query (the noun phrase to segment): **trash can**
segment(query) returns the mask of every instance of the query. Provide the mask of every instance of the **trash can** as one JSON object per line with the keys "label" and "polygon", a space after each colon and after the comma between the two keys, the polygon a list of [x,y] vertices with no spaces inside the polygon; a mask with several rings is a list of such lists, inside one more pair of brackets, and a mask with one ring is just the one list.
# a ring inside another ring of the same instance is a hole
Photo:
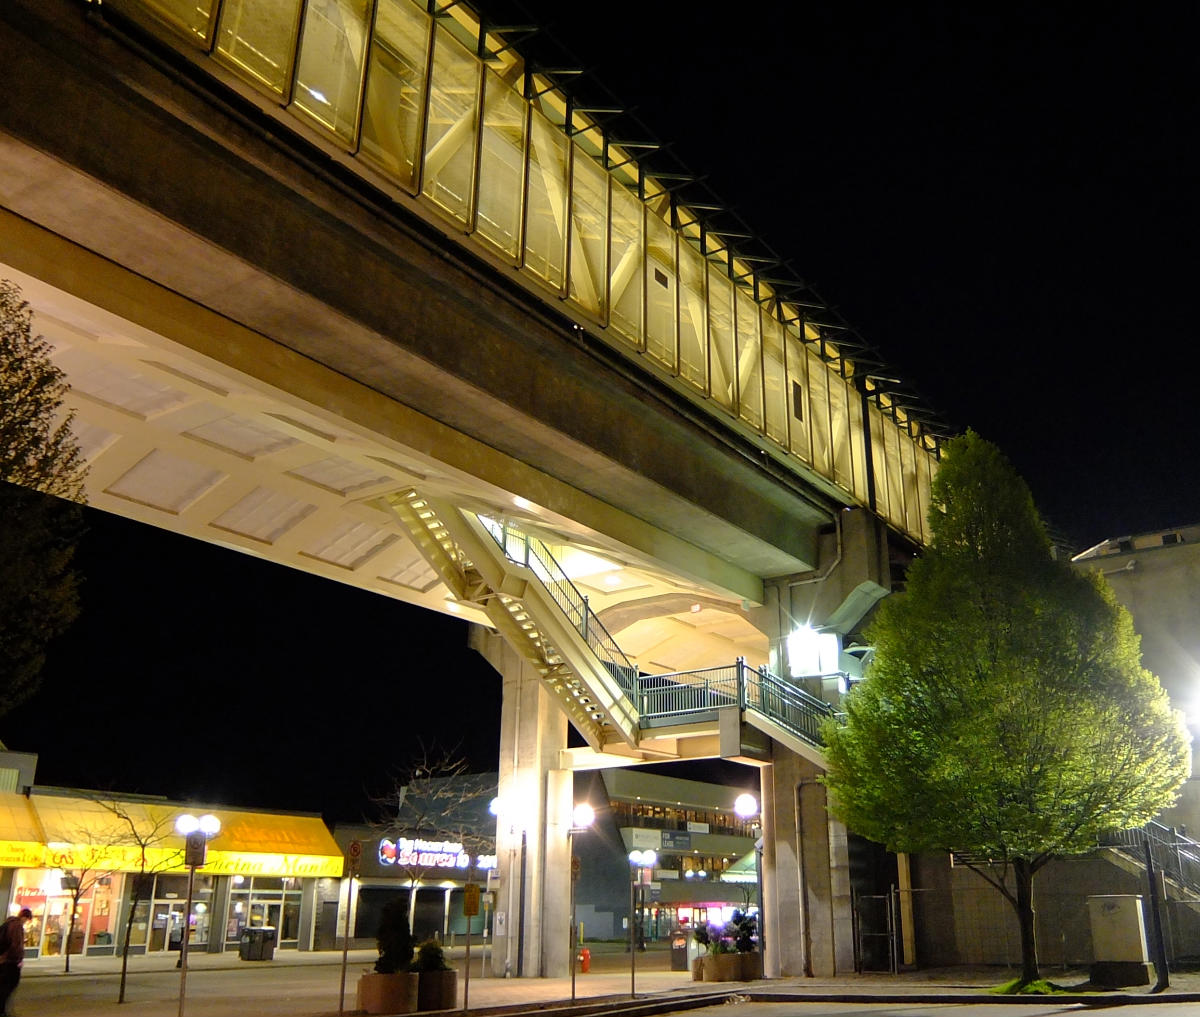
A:
{"label": "trash can", "polygon": [[671,971],[685,971],[689,970],[688,945],[688,935],[682,931],[676,931],[671,938]]}
{"label": "trash can", "polygon": [[263,960],[273,960],[276,938],[276,928],[263,926],[263,927],[246,927],[242,934],[239,946],[239,959],[244,960],[256,961]]}

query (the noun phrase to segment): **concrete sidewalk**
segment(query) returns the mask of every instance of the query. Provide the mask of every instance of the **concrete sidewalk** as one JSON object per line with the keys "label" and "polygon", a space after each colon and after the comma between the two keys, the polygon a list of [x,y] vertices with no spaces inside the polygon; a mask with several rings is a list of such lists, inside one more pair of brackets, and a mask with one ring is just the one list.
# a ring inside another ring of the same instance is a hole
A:
{"label": "concrete sidewalk", "polygon": [[[727,983],[693,982],[689,972],[671,971],[669,953],[660,949],[638,954],[636,984],[638,1005],[632,1007],[629,958],[617,945],[599,944],[593,948],[592,972],[576,976],[576,1000],[599,1009],[643,1013],[688,1009],[738,997],[755,1001],[897,1003],[1047,1003],[1048,997],[997,996],[988,990],[1016,976],[1010,968],[954,968],[905,972],[898,975],[879,973],[850,974],[829,978],[791,978]],[[314,984],[324,995],[283,1001],[272,1012],[304,1017],[332,1012],[325,1000],[335,1001],[342,957],[340,953],[279,951],[271,962],[242,962],[235,953],[192,953],[189,958],[189,992],[206,993],[215,1012],[237,1013],[237,1003],[256,985],[279,981]],[[469,997],[470,1010],[549,1013],[570,1007],[571,978],[501,978],[480,976],[480,955],[473,950]],[[27,962],[23,975],[29,997],[65,999],[100,985],[116,986],[121,958],[71,957],[72,974],[64,976],[62,957]],[[1050,998],[1060,1003],[1200,1002],[1200,972],[1173,973],[1169,991],[1151,996],[1147,987],[1098,995],[1085,988],[1086,971],[1044,971],[1046,979],[1080,993]],[[129,958],[130,982],[153,987],[156,995],[169,994],[178,976],[175,953]],[[346,1007],[352,1011],[358,974],[373,967],[375,950],[353,950],[348,955]],[[460,1004],[464,988],[462,949],[450,951],[460,971]],[[91,1008],[74,1007],[72,1013],[91,1012]],[[223,1011],[217,1004],[221,997],[229,1004]],[[269,1012],[259,1003],[255,1013]]]}

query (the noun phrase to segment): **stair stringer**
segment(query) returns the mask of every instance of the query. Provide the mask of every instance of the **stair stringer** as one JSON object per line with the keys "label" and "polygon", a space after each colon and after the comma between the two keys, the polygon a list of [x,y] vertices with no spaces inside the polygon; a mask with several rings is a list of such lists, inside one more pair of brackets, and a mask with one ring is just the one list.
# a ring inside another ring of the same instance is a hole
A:
{"label": "stair stringer", "polygon": [[541,633],[559,652],[565,665],[581,684],[580,693],[604,719],[613,734],[636,749],[640,733],[637,708],[562,611],[531,569],[508,558],[475,516],[446,504],[428,500],[456,542],[470,558],[483,579],[492,589],[521,602]]}

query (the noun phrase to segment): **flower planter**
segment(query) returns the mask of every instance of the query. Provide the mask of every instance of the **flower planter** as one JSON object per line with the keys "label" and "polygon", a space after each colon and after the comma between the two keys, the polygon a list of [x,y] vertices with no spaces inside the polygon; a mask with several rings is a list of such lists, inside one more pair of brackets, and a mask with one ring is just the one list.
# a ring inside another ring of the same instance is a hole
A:
{"label": "flower planter", "polygon": [[389,1014],[412,1013],[417,1009],[418,977],[415,973],[402,972],[393,974],[365,973],[360,976],[357,989],[358,1003],[357,1008],[368,1014]]}
{"label": "flower planter", "polygon": [[423,971],[419,973],[419,986],[417,992],[417,1010],[422,1011],[457,1009],[457,970],[442,970],[440,971]]}
{"label": "flower planter", "polygon": [[736,981],[741,979],[741,955],[734,953],[724,953],[714,956],[718,975],[716,981]]}
{"label": "flower planter", "polygon": [[693,982],[698,982],[703,980],[703,967],[705,958],[701,955],[692,960],[691,969]]}
{"label": "flower planter", "polygon": [[716,982],[721,980],[717,961],[719,956],[711,953],[701,958],[702,964],[702,981],[707,982]]}
{"label": "flower planter", "polygon": [[741,970],[740,979],[744,981],[758,980],[762,978],[762,955],[755,951],[738,953],[741,964]]}

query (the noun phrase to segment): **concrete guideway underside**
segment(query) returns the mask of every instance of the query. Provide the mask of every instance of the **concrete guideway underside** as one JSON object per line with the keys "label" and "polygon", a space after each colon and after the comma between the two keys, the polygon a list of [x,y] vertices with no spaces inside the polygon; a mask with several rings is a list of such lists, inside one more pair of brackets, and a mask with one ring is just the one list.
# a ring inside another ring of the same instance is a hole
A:
{"label": "concrete guideway underside", "polygon": [[[597,752],[621,745],[621,762],[739,755],[786,779],[763,784],[791,816],[797,791],[817,764],[779,730],[766,750],[745,754],[740,715],[732,733],[696,725],[642,732],[611,671],[580,662],[571,629],[508,567],[487,577],[480,543],[460,575],[440,566],[419,527],[393,509],[411,491],[457,512],[512,521],[552,547],[594,615],[609,617],[633,672],[680,672],[743,659],[787,675],[784,638],[797,622],[829,622],[844,633],[888,590],[887,540],[880,522],[791,471],[583,333],[529,294],[319,158],[302,136],[284,137],[251,101],[172,58],[151,59],[70,0],[14,0],[0,9],[0,61],[10,101],[0,106],[0,276],[19,282],[71,385],[77,433],[90,467],[88,501],[100,508],[488,626],[536,624],[583,685],[569,686],[557,661],[489,648],[505,681],[501,786],[530,802],[528,825],[508,824],[498,844],[510,894],[515,851],[529,855],[527,975],[566,969],[564,896],[571,768],[589,763],[565,754],[568,716]],[[804,908],[807,938],[775,968],[843,969],[839,837],[814,799],[776,833],[782,877],[767,886],[789,913]],[[825,854],[800,851],[801,825]]]}

